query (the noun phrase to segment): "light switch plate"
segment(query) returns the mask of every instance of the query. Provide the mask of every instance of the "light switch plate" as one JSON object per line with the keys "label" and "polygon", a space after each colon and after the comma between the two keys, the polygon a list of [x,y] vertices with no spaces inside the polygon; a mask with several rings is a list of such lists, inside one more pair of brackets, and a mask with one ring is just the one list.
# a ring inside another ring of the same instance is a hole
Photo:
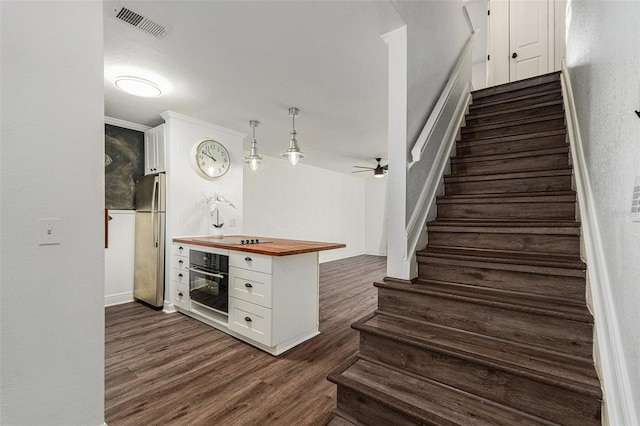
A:
{"label": "light switch plate", "polygon": [[50,218],[48,219],[39,219],[39,245],[53,245],[60,244],[60,219],[56,218]]}

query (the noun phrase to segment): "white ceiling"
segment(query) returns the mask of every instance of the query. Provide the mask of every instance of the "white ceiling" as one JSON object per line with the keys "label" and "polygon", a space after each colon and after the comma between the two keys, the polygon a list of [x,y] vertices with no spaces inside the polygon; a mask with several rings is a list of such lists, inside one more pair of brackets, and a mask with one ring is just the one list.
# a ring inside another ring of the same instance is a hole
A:
{"label": "white ceiling", "polygon": [[[298,107],[301,111],[295,122],[300,146],[306,156],[301,162],[346,173],[355,170],[352,165],[375,166],[374,157],[387,157],[387,46],[379,36],[404,24],[390,1],[169,1],[129,1],[124,3],[127,7],[168,27],[165,37],[155,38],[115,18],[113,10],[123,4],[117,1],[104,1],[105,115],[149,126],[161,124],[160,113],[169,110],[249,134],[243,147],[248,150],[250,146],[250,119],[261,121],[256,133],[259,153],[276,157],[287,148],[291,126],[288,107]],[[163,87],[163,96],[156,98],[138,98],[119,91],[113,86],[113,77],[124,74],[146,77]]]}

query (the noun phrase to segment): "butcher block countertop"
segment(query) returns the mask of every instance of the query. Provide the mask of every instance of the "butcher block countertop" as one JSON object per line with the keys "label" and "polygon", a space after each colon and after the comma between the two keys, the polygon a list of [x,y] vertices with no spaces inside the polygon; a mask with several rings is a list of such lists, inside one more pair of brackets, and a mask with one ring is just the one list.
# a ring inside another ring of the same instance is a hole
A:
{"label": "butcher block countertop", "polygon": [[[173,238],[174,242],[179,243],[232,250],[274,256],[284,256],[323,251],[347,247],[342,243],[336,243],[296,240],[282,239],[263,237],[236,235],[226,235],[222,238],[217,238],[209,236],[181,237]],[[257,244],[238,244],[238,240],[257,239],[261,242]]]}

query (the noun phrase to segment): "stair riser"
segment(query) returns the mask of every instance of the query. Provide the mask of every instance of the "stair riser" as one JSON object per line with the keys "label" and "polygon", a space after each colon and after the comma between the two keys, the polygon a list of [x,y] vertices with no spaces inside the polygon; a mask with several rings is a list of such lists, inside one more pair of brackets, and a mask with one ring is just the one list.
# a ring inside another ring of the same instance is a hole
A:
{"label": "stair riser", "polygon": [[544,202],[518,203],[512,202],[479,204],[481,203],[467,203],[462,202],[458,203],[437,204],[437,212],[438,218],[449,219],[447,218],[466,219],[515,219],[520,220],[524,219],[537,220],[570,220],[575,218],[575,203],[569,202]]}
{"label": "stair riser", "polygon": [[418,261],[419,277],[426,279],[472,285],[503,290],[536,294],[553,297],[572,299],[578,301],[585,301],[585,278],[523,272],[495,269],[437,263],[437,259],[431,259],[427,261]]}
{"label": "stair riser", "polygon": [[339,410],[358,420],[360,424],[367,425],[385,424],[390,425],[419,425],[422,423],[400,413],[401,412],[394,411],[374,400],[364,395],[342,386],[337,386],[337,406]]}
{"label": "stair riser", "polygon": [[572,189],[571,176],[552,176],[550,177],[538,177],[515,179],[503,179],[488,181],[445,182],[445,194],[450,195],[477,194],[498,194],[528,192],[557,191],[567,191]]}
{"label": "stair riser", "polygon": [[517,125],[500,127],[492,129],[480,130],[472,128],[467,128],[462,130],[462,141],[467,141],[477,139],[483,139],[519,135],[531,133],[555,130],[560,130],[565,128],[564,118],[556,118],[547,120]]}
{"label": "stair riser", "polygon": [[559,80],[552,81],[541,84],[524,87],[516,90],[512,90],[504,92],[487,95],[487,93],[476,93],[472,94],[473,104],[478,106],[484,103],[491,103],[510,99],[527,95],[559,89],[561,88]]}
{"label": "stair riser", "polygon": [[[510,112],[509,110],[483,117],[474,118],[475,116],[470,114],[465,118],[466,127],[469,128],[476,126],[489,125],[493,124],[544,116],[554,114],[558,114],[563,112],[563,105],[559,102],[558,104],[526,109],[524,110]],[[479,112],[474,111],[474,115]]]}
{"label": "stair riser", "polygon": [[504,371],[485,366],[479,363],[425,348],[419,348],[415,346],[376,335],[360,330],[360,353],[385,364],[391,365],[504,405],[509,406],[545,419],[567,425],[581,426],[592,422],[599,414],[600,402],[589,397],[555,386]]}
{"label": "stair riser", "polygon": [[522,251],[546,253],[571,254],[579,255],[580,243],[579,236],[569,235],[549,235],[518,233],[490,233],[468,232],[445,232],[433,231],[428,228],[428,241],[429,245],[448,247],[461,247],[499,250]]}
{"label": "stair riser", "polygon": [[499,112],[517,108],[535,105],[545,102],[549,102],[553,101],[562,100],[561,91],[557,91],[538,96],[535,96],[519,100],[505,102],[493,105],[485,105],[488,103],[480,104],[470,104],[469,114],[475,115],[478,114],[483,114]]}
{"label": "stair riser", "polygon": [[451,167],[452,174],[472,174],[489,173],[487,174],[514,172],[546,169],[550,169],[569,165],[569,158],[568,153],[558,153],[516,158],[482,161],[470,161],[452,162]]}
{"label": "stair riser", "polygon": [[386,288],[378,288],[378,303],[380,311],[445,326],[487,335],[583,357],[590,357],[592,353],[592,325],[550,316],[476,303],[461,299],[453,299]]}
{"label": "stair riser", "polygon": [[503,154],[553,148],[567,147],[566,135],[561,135],[547,136],[538,138],[492,143],[478,143],[473,141],[465,142],[458,142],[456,146],[456,155],[460,157],[467,156],[477,156]]}

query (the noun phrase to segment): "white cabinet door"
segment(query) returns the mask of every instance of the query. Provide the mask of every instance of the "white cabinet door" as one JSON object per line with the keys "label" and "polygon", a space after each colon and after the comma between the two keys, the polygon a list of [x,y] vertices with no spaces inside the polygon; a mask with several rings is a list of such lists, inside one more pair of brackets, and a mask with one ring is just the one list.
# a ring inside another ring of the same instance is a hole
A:
{"label": "white cabinet door", "polygon": [[163,124],[145,132],[145,175],[161,173],[165,171],[165,148],[164,125]]}
{"label": "white cabinet door", "polygon": [[135,212],[131,211],[115,210],[110,210],[108,214],[112,218],[109,222],[108,243],[109,248],[105,249],[105,305],[107,306],[124,302],[133,301],[134,262]]}
{"label": "white cabinet door", "polygon": [[164,131],[165,125],[163,124],[154,128],[155,132],[155,141],[156,145],[155,149],[156,165],[156,173],[165,172],[166,168],[165,163],[165,136]]}
{"label": "white cabinet door", "polygon": [[509,39],[511,56],[510,67],[510,82],[549,73],[548,58],[549,45],[548,40],[548,4],[547,0],[510,0],[510,35]]}

